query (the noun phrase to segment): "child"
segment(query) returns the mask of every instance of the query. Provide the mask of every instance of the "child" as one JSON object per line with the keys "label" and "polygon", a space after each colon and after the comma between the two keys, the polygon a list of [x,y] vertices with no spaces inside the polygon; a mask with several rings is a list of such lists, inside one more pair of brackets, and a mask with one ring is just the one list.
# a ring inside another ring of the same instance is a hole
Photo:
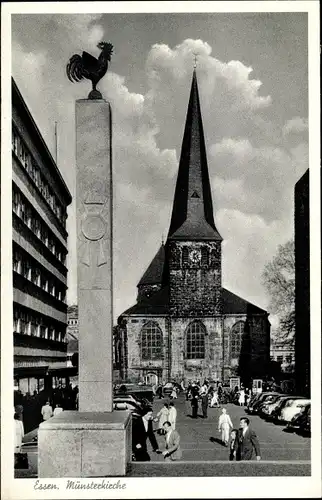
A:
{"label": "child", "polygon": [[238,444],[237,439],[238,433],[237,429],[232,429],[230,437],[231,438],[230,443],[230,447],[229,445],[230,450],[229,459],[231,461],[238,460],[237,451]]}

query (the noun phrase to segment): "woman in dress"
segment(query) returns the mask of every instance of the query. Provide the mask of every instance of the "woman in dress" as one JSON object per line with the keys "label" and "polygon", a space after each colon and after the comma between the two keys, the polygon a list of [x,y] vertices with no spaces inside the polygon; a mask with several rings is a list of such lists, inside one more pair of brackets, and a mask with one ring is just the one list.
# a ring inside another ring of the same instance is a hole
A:
{"label": "woman in dress", "polygon": [[221,431],[221,439],[224,445],[228,447],[229,435],[230,427],[233,428],[233,425],[231,421],[230,417],[227,413],[226,409],[224,408],[223,407],[222,412],[222,413],[219,418],[218,425],[218,431]]}
{"label": "woman in dress", "polygon": [[164,405],[158,413],[157,415],[159,423],[158,424],[158,434],[163,434],[163,424],[167,421],[169,420],[169,406],[166,402]]}
{"label": "woman in dress", "polygon": [[245,404],[245,390],[242,388],[239,393],[239,397],[238,401],[240,406],[244,406]]}

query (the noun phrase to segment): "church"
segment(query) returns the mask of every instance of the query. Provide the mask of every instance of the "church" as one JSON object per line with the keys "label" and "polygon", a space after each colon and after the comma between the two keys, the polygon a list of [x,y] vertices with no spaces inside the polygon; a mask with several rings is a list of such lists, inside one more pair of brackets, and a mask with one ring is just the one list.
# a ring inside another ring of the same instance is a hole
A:
{"label": "church", "polygon": [[138,283],[137,303],[122,313],[118,319],[117,335],[118,343],[122,345],[122,363],[127,380],[151,383],[161,383],[199,380],[228,381],[230,377],[237,376],[247,385],[255,378],[263,378],[270,359],[270,325],[267,312],[222,287],[222,238],[215,224],[196,71],[194,69],[187,114],[169,232],[166,241],[160,248]]}

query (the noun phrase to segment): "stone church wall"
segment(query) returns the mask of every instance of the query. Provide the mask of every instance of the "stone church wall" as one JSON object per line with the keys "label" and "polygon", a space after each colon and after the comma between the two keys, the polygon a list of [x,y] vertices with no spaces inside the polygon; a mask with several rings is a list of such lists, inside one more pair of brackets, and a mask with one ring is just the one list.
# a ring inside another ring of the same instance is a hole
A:
{"label": "stone church wall", "polygon": [[221,377],[222,329],[222,323],[220,317],[215,318],[200,318],[207,331],[205,339],[205,351],[206,355],[205,359],[190,360],[185,358],[186,344],[186,331],[189,325],[195,318],[171,318],[171,335],[172,353],[171,366],[172,378],[178,381],[184,380],[186,381],[200,379],[216,379]]}
{"label": "stone church wall", "polygon": [[[128,317],[124,316],[127,322],[128,356],[128,379],[134,382],[143,381],[147,373],[156,373],[165,383],[167,379],[169,351],[168,344],[168,321],[166,317],[155,317],[151,318],[147,317]],[[144,325],[150,321],[155,322],[161,330],[163,335],[163,359],[150,361],[141,359],[141,347],[140,345],[141,331]]]}

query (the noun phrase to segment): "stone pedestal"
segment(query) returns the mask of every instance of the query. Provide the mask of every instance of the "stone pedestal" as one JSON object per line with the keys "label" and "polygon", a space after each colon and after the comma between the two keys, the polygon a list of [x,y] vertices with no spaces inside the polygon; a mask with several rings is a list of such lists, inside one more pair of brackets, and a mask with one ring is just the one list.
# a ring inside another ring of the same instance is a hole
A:
{"label": "stone pedestal", "polygon": [[74,477],[87,477],[124,476],[131,459],[131,416],[129,412],[95,413],[86,413],[70,411],[65,411],[41,424],[38,433],[38,473],[39,477],[53,478]]}

